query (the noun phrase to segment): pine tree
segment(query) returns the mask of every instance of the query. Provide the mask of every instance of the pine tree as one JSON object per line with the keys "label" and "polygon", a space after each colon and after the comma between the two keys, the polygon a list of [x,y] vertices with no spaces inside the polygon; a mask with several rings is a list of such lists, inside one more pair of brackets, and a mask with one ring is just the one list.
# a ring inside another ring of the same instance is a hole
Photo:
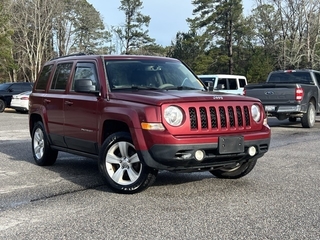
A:
{"label": "pine tree", "polygon": [[196,6],[192,13],[196,16],[192,19],[187,19],[190,25],[190,28],[194,30],[203,30],[203,36],[209,40],[214,48],[216,47],[220,48],[220,56],[217,56],[221,59],[227,59],[228,63],[228,73],[233,74],[234,68],[233,52],[234,36],[237,30],[240,26],[239,22],[242,17],[242,12],[243,8],[242,5],[241,0],[193,0],[192,4]]}
{"label": "pine tree", "polygon": [[130,54],[147,45],[154,44],[155,40],[150,37],[148,33],[148,28],[151,18],[147,15],[143,15],[141,12],[143,2],[139,0],[121,0],[121,6],[118,8],[125,13],[125,21],[124,25],[113,29],[121,43],[123,48],[123,52],[126,54]]}

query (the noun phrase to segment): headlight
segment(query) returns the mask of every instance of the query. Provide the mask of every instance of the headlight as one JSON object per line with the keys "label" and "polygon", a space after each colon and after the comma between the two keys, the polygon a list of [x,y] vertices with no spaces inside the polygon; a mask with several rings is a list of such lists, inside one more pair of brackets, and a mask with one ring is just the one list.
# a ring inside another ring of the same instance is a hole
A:
{"label": "headlight", "polygon": [[259,122],[261,117],[261,114],[260,109],[258,105],[253,104],[251,107],[251,112],[252,118],[253,118],[255,122]]}
{"label": "headlight", "polygon": [[164,111],[164,118],[169,125],[174,126],[180,126],[183,120],[183,113],[181,109],[175,106],[168,106]]}

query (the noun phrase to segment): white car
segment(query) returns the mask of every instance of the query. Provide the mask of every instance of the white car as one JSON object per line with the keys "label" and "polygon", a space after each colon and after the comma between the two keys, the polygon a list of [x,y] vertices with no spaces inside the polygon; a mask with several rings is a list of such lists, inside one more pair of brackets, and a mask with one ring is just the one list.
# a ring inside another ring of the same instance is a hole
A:
{"label": "white car", "polygon": [[198,75],[198,78],[206,85],[210,88],[215,91],[222,92],[230,93],[234,94],[243,95],[244,90],[244,86],[247,85],[247,80],[245,76],[238,75],[222,74],[216,74],[214,75]]}
{"label": "white car", "polygon": [[13,95],[11,100],[10,107],[11,108],[16,110],[16,112],[27,113],[29,110],[29,96],[31,93],[31,91],[27,91],[16,95]]}

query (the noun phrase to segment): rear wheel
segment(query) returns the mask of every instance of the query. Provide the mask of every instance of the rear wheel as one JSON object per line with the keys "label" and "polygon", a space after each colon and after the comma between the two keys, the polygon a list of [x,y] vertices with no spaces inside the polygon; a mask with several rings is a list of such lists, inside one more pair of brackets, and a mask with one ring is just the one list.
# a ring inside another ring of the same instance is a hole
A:
{"label": "rear wheel", "polygon": [[218,178],[233,179],[241,178],[242,177],[248,174],[254,167],[256,165],[257,159],[252,159],[247,162],[241,163],[240,163],[230,166],[228,166],[214,170],[211,170],[210,173],[211,173]]}
{"label": "rear wheel", "polygon": [[6,106],[5,102],[1,99],[0,100],[0,113],[4,111]]}
{"label": "rear wheel", "polygon": [[99,160],[99,168],[106,180],[109,187],[114,191],[120,193],[125,193],[130,194],[138,192],[145,189],[154,183],[157,175],[158,171],[147,166],[142,162],[141,162],[133,144],[130,134],[125,132],[119,132],[111,135],[106,139],[102,146],[102,149]]}
{"label": "rear wheel", "polygon": [[32,132],[32,146],[33,156],[36,163],[41,166],[46,166],[53,165],[57,159],[58,151],[56,150],[51,149],[48,139],[47,135],[44,128],[43,123],[39,121],[35,125]]}
{"label": "rear wheel", "polygon": [[316,117],[316,112],[314,104],[311,102],[309,102],[308,108],[306,113],[304,113],[302,119],[301,118],[301,123],[304,128],[312,128],[314,126]]}

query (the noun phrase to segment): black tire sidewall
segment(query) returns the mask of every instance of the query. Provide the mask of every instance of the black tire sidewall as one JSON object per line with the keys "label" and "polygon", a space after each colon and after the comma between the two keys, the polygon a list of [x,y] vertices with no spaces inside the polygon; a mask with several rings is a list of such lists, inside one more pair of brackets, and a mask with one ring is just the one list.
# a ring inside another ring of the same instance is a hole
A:
{"label": "black tire sidewall", "polygon": [[0,100],[0,113],[4,111],[6,107],[6,106],[5,102],[1,99]]}
{"label": "black tire sidewall", "polygon": [[312,111],[312,109],[315,114],[315,107],[313,103],[311,102],[309,102],[307,111],[303,116],[301,120],[302,126],[305,128],[312,128],[314,126],[315,122],[316,121],[312,122],[310,120],[310,111]]}
{"label": "black tire sidewall", "polygon": [[227,171],[221,170],[219,169],[210,171],[212,174],[218,178],[233,179],[241,178],[251,172],[254,167],[255,167],[257,160],[257,158],[253,158],[255,159],[252,159],[247,162],[242,163],[242,165],[237,169],[233,171]]}
{"label": "black tire sidewall", "polygon": [[111,135],[105,140],[102,146],[101,151],[99,158],[99,169],[101,173],[105,178],[109,187],[114,191],[120,193],[125,193],[130,194],[138,192],[146,188],[153,183],[157,174],[157,171],[148,167],[141,160],[141,165],[142,169],[141,173],[138,179],[134,183],[127,185],[121,185],[113,181],[107,172],[106,165],[106,155],[109,149],[116,143],[120,141],[126,141],[133,144],[132,139],[129,133],[125,132],[119,132]]}
{"label": "black tire sidewall", "polygon": [[[46,132],[42,122],[37,122],[34,126],[32,133],[32,150],[34,159],[38,166],[46,166],[53,165],[55,162],[57,157],[58,151],[54,150],[51,149]],[[40,159],[36,157],[36,155],[34,149],[34,136],[37,129],[39,129],[42,131],[44,140],[44,153],[42,157]]]}

